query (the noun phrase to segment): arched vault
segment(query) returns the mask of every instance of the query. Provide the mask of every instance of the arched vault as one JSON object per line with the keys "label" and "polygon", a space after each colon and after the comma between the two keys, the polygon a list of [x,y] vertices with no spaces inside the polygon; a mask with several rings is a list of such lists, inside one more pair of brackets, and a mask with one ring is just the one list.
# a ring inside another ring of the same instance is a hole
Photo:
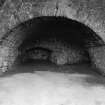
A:
{"label": "arched vault", "polygon": [[[105,49],[104,44],[105,40],[104,23],[105,25],[104,18],[103,10],[104,6],[101,4],[105,4],[103,0],[99,4],[97,0],[93,0],[81,2],[81,0],[76,1],[74,0],[49,0],[41,1],[43,0],[37,1],[38,0],[30,1],[25,1],[21,2],[17,0],[17,2],[15,2],[11,0],[7,0],[2,7],[0,13],[1,22],[0,27],[0,42],[1,46],[0,55],[0,62],[1,72],[5,71],[12,66],[14,62],[19,53],[18,50],[19,46],[23,43],[24,40],[28,39],[32,39],[42,37],[42,33],[44,37],[51,37],[51,34],[50,36],[46,36],[48,31],[49,32],[55,30],[56,33],[59,30],[58,35],[59,36],[55,35],[56,37],[60,37],[61,39],[65,39],[68,43],[70,42],[74,43],[79,46],[82,46],[88,53],[91,58],[92,64],[98,68],[99,68],[101,73],[104,73],[105,65]],[[69,36],[69,31],[71,31],[71,33],[76,32],[74,31],[75,29],[77,33],[70,35]],[[60,33],[62,29],[64,33],[65,32],[67,32],[67,34]],[[44,33],[43,32],[47,31]]]}

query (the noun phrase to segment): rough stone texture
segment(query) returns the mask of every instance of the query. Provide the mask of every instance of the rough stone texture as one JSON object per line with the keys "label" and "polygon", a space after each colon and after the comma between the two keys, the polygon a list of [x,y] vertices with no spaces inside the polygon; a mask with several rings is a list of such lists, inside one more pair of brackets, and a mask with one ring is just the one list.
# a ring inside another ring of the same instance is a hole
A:
{"label": "rough stone texture", "polygon": [[66,42],[59,40],[61,39],[52,38],[50,39],[44,40],[40,42],[39,40],[39,42],[32,45],[31,43],[29,47],[28,45],[29,48],[34,47],[39,47],[46,48],[53,51],[51,55],[50,60],[54,63],[60,65],[67,64],[71,64],[81,62],[82,60],[86,60],[86,57],[83,57],[84,51],[81,50],[83,49],[79,49],[73,46],[69,45],[66,44],[68,43],[64,43]]}
{"label": "rough stone texture", "polygon": [[2,72],[6,72],[7,70],[11,69],[12,65],[14,64],[15,60],[18,55],[18,51],[12,48],[12,49],[8,47],[4,46],[0,46],[0,51],[1,49],[0,54],[0,74],[1,76]]}
{"label": "rough stone texture", "polygon": [[[70,19],[76,20],[84,24],[92,29],[102,38],[102,42],[99,43],[104,44],[105,38],[105,13],[104,15],[105,7],[105,1],[103,0],[13,0],[6,0],[3,4],[0,11],[0,39],[2,39],[3,35],[4,37],[6,33],[19,24],[35,17],[42,16],[62,16],[66,17]],[[12,43],[12,46],[16,45],[14,44],[13,43],[17,43],[17,41],[13,41],[17,38],[13,38],[13,40],[11,38],[3,42],[3,46],[1,49],[1,52],[3,47],[10,47],[9,49],[11,49],[11,44]],[[2,54],[0,55],[1,59],[4,55],[4,58],[8,56],[8,54],[4,54],[3,56]],[[12,47],[12,49],[13,50],[9,50],[9,52],[13,51],[14,47]],[[92,53],[92,54],[94,59],[94,53]],[[3,60],[1,64],[4,62]],[[13,55],[12,53],[10,56]],[[10,60],[9,58],[7,61]],[[1,66],[3,66],[2,64]]]}
{"label": "rough stone texture", "polygon": [[37,60],[35,59],[39,60],[37,59],[42,60],[49,60],[49,57],[51,53],[50,51],[43,48],[34,48],[27,50],[24,52],[22,53],[24,54],[20,54],[20,61],[25,62],[30,59],[33,60]]}
{"label": "rough stone texture", "polygon": [[[54,51],[51,56],[51,61],[57,64],[58,65],[71,64],[77,63],[83,60],[83,55],[79,53],[81,51],[77,50],[77,52],[75,48],[73,49],[71,48],[67,49],[63,48],[65,49],[61,51]],[[66,47],[66,46],[65,45],[65,47]]]}
{"label": "rough stone texture", "polygon": [[64,16],[71,19],[76,20],[83,23],[88,26],[92,29],[97,33],[99,34],[101,38],[105,41],[105,36],[104,38],[105,31],[104,33],[105,28],[105,24],[104,20],[105,14],[103,14],[105,9],[104,7],[105,1],[103,0],[89,0],[91,1],[85,0],[50,0],[43,0],[45,1],[39,0],[33,0],[35,1],[29,0],[31,1],[24,0],[23,2],[20,0],[14,0],[16,1],[10,0],[6,0],[6,1],[2,7],[1,11],[0,12],[0,21],[1,25],[0,26],[1,27],[0,30],[1,30],[0,35],[2,38],[2,35],[12,28],[19,24],[20,23],[33,18],[35,17],[42,16]]}
{"label": "rough stone texture", "polygon": [[97,71],[102,74],[104,77],[105,75],[105,46],[101,46],[103,47],[98,47],[90,48],[89,51],[90,55],[92,58],[93,67],[95,67],[100,70]]}
{"label": "rough stone texture", "polygon": [[[25,31],[19,31],[22,29],[18,28],[16,31],[14,28],[14,31],[9,33],[7,33],[7,37],[4,37],[3,41],[1,42],[0,49],[0,74],[2,74],[1,71],[4,72],[11,68],[11,67],[14,63],[18,55],[18,49],[17,49],[20,44],[22,43],[22,39],[23,39],[25,33],[23,32]],[[11,35],[8,37],[8,36],[10,33]]]}

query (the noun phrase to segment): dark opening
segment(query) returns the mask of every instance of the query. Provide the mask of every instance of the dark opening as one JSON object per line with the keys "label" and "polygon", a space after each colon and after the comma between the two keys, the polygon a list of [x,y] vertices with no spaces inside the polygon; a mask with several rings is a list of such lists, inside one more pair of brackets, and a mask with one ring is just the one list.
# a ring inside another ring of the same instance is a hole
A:
{"label": "dark opening", "polygon": [[[75,53],[75,55],[79,53],[82,57],[78,59],[81,59],[79,60],[75,60],[79,58],[78,57],[74,57],[73,59],[72,55],[68,54],[69,55],[71,56],[71,60],[72,61],[64,63],[67,65],[77,64],[88,63],[90,66],[91,62],[91,59],[88,52],[88,48],[94,46],[100,46],[101,44],[101,38],[96,35],[96,33],[88,27],[83,24],[76,21],[72,20],[62,17],[47,17],[43,16],[43,17],[34,18],[34,19],[26,21],[27,22],[22,23],[17,27],[14,29],[19,31],[18,33],[22,35],[25,38],[21,39],[23,43],[16,48],[20,51],[18,58],[17,58],[19,63],[25,65],[26,62],[31,62],[31,64],[34,60],[34,64],[38,64],[39,62],[39,65],[43,64],[43,62],[47,62],[47,64],[51,64],[57,65],[56,62],[57,61],[53,62],[49,59],[51,59],[51,55],[54,51],[58,49],[62,49],[65,45],[67,50],[68,49],[71,48],[71,52]],[[41,59],[37,59],[30,57],[31,52],[33,52],[36,50],[45,51],[48,56],[46,60]],[[58,47],[57,47],[60,42],[62,46]],[[24,55],[27,59],[23,60],[24,59]],[[56,39],[56,44],[54,44],[55,42]],[[52,42],[52,46],[50,45]],[[23,31],[23,33],[20,32]],[[55,45],[56,47],[56,48],[54,47]],[[45,42],[45,47],[44,45]],[[73,48],[73,52],[72,50]],[[22,28],[19,28],[20,27]],[[51,47],[48,47],[49,46]],[[25,61],[26,60],[28,61]]]}
{"label": "dark opening", "polygon": [[65,40],[66,42],[77,46],[77,45],[82,47],[87,46],[89,47],[90,43],[92,47],[93,46],[98,46],[98,45],[100,46],[101,41],[102,43],[102,39],[92,30],[88,27],[83,24],[76,21],[72,20],[62,17],[37,17],[39,18],[35,18],[31,20],[27,21],[24,23],[23,24],[24,27],[26,27],[26,31],[25,29],[27,36],[26,41],[34,41],[36,39],[42,39],[42,40],[47,38],[54,37],[59,38],[57,39]]}

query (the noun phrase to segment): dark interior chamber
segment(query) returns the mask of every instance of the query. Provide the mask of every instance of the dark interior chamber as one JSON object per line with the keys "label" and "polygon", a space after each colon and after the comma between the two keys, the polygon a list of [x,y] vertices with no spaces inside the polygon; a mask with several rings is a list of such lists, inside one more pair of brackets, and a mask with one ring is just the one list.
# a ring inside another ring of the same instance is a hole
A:
{"label": "dark interior chamber", "polygon": [[27,21],[23,23],[22,24],[25,29],[26,26],[26,30],[25,30],[27,35],[25,36],[27,36],[25,40],[28,41],[32,41],[36,39],[41,39],[43,40],[47,38],[56,37],[58,39],[64,40],[68,43],[70,43],[77,46],[77,45],[81,47],[88,46],[91,44],[94,44],[91,46],[97,46],[101,44],[99,43],[97,43],[101,40],[95,32],[88,27],[83,24],[78,22],[74,20],[72,20],[62,17],[37,17],[39,18],[35,18],[31,20]]}
{"label": "dark interior chamber", "polygon": [[[37,42],[40,43],[44,41],[46,41],[50,42],[50,40],[54,38],[55,39],[59,42],[59,41],[63,43],[64,46],[65,44],[67,48],[70,44],[70,46],[77,49],[77,51],[81,50],[82,51],[82,55],[86,59],[79,63],[89,63],[91,66],[91,60],[90,56],[88,52],[88,50],[90,47],[94,47],[101,46],[102,42],[102,40],[93,30],[81,23],[74,20],[68,19],[64,17],[57,17],[41,16],[43,17],[39,17],[23,22],[25,23],[22,23],[10,31],[10,33],[5,35],[3,38],[3,40],[15,40],[12,42],[15,42],[15,48],[13,48],[19,52],[19,55],[17,56],[15,61],[21,64],[21,61],[24,55],[25,54],[23,52],[27,52],[27,50],[27,48],[29,52],[33,49],[35,44],[36,46]],[[53,51],[54,52],[52,48],[51,47],[47,48],[37,46],[42,50],[46,50],[50,55]],[[43,63],[42,59],[36,61],[34,60],[36,64],[39,63],[40,65],[41,61]],[[47,58],[46,62],[51,62],[46,64],[48,64],[53,63],[48,59]],[[49,43],[45,42],[48,43],[45,45],[49,45]],[[19,36],[20,36],[20,38],[16,37]],[[27,55],[27,53],[25,55],[26,57]],[[29,61],[27,60],[29,63],[30,61],[29,59]],[[59,47],[62,48],[62,47],[63,46]],[[77,64],[79,64],[78,61]],[[69,63],[66,64],[69,65]],[[34,42],[34,46],[33,44]],[[12,36],[14,37],[11,37]],[[57,46],[57,43],[56,44]]]}

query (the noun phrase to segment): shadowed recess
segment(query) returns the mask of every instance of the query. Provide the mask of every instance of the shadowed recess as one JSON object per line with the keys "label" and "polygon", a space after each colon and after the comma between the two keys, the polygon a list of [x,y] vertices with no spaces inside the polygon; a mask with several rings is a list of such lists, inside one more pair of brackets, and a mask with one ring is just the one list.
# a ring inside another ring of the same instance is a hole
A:
{"label": "shadowed recess", "polygon": [[[69,46],[69,45],[74,47],[75,48],[79,49],[83,51],[83,56],[84,56],[89,60],[87,61],[91,62],[91,59],[88,52],[88,48],[91,47],[95,47],[103,45],[104,43],[100,37],[92,30],[88,27],[81,23],[74,20],[68,19],[64,17],[55,17],[41,16],[43,17],[38,17],[27,21],[23,23],[22,23],[13,29],[2,38],[2,45],[4,45],[9,47],[12,49],[14,49],[12,53],[16,52],[17,50],[19,54],[21,54],[13,58],[13,59],[17,59],[14,61],[17,61],[18,56],[22,56],[21,55],[23,51],[24,53],[25,49],[33,49],[37,43],[37,42],[41,43],[45,41],[48,46],[49,44],[49,42],[46,42],[52,39],[56,39],[58,41],[56,44],[57,46],[58,42],[62,42],[63,45]],[[52,49],[54,48],[49,47],[48,49],[50,53],[55,51]],[[43,49],[43,46],[42,47]]]}

